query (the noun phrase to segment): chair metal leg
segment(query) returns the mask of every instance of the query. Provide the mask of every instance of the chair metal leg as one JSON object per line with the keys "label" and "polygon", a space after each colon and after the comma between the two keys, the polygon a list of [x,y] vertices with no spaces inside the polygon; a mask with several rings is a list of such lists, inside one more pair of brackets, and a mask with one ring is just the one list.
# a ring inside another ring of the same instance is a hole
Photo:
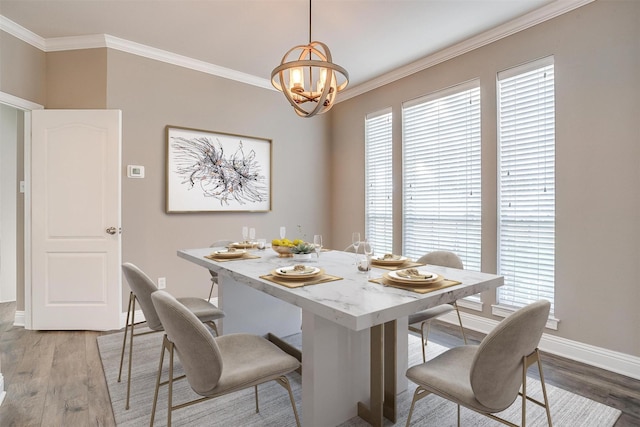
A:
{"label": "chair metal leg", "polygon": [[549,427],[552,427],[552,421],[551,417],[549,404],[547,396],[544,378],[542,368],[541,362],[539,356],[539,352],[536,348],[535,352],[537,355],[537,362],[539,373],[540,379],[543,395],[545,408]]}
{"label": "chair metal leg", "polygon": [[412,415],[414,408],[416,402],[430,394],[431,393],[419,385],[415,390],[414,394],[406,424],[406,427],[409,427]]}
{"label": "chair metal leg", "polygon": [[455,308],[459,322],[460,327],[462,335],[465,345],[467,345],[467,341],[466,336],[462,322],[461,316],[459,311],[458,306],[456,300],[455,302],[454,300],[453,305]]}
{"label": "chair metal leg", "polygon": [[173,342],[167,340],[168,344],[169,355],[170,357],[168,387],[168,406],[167,423],[167,427],[171,427],[172,405],[173,379],[174,380],[173,376],[174,358],[174,346]]}
{"label": "chair metal leg", "polygon": [[214,321],[207,321],[206,324],[209,325],[214,332],[216,337],[220,336],[219,335],[218,331],[217,326]]}
{"label": "chair metal leg", "polygon": [[130,398],[131,376],[132,363],[133,343],[134,336],[135,314],[135,301],[136,297],[133,294],[132,299],[131,309],[132,307],[131,316],[131,324],[129,354],[128,364],[127,383],[127,389],[126,402],[125,409],[128,410],[130,406]]}
{"label": "chair metal leg", "polygon": [[457,426],[460,427],[461,421],[461,408],[459,404],[457,406]]}
{"label": "chair metal leg", "polygon": [[213,278],[211,280],[212,282],[209,295],[207,301],[210,302],[212,295],[214,287],[216,283]]}
{"label": "chair metal leg", "polygon": [[255,392],[255,397],[256,409],[256,413],[259,413],[259,409],[258,392],[258,386],[256,385],[254,386]]}
{"label": "chair metal leg", "polygon": [[523,361],[522,384],[522,416],[521,427],[526,427],[526,406],[527,400],[526,389],[527,369],[528,367],[526,361],[526,355]]}
{"label": "chair metal leg", "polygon": [[[290,384],[287,377],[286,376],[282,376],[276,379],[276,381],[288,391],[289,396],[292,407],[296,421],[296,423],[297,427],[300,427],[300,422],[294,398]],[[256,387],[256,393],[257,391],[257,385]]]}
{"label": "chair metal leg", "polygon": [[130,295],[126,320],[125,325],[124,335],[122,348],[120,361],[119,372],[117,381],[121,383],[121,377],[125,350],[128,330],[129,325],[129,321],[131,313],[131,308],[134,297],[133,292],[130,292]]}
{"label": "chair metal leg", "polygon": [[156,411],[158,394],[161,381],[162,369],[164,357],[165,349],[166,349],[165,345],[165,341],[167,340],[166,334],[165,334],[162,347],[161,348],[160,360],[159,364],[157,377],[155,390],[150,423],[150,427],[153,427],[154,420]]}
{"label": "chair metal leg", "polygon": [[[430,329],[430,325],[429,321],[426,321],[421,323],[421,331],[422,349],[423,363],[426,362],[426,347],[428,343],[428,336]],[[425,325],[427,326],[427,330],[425,335]]]}

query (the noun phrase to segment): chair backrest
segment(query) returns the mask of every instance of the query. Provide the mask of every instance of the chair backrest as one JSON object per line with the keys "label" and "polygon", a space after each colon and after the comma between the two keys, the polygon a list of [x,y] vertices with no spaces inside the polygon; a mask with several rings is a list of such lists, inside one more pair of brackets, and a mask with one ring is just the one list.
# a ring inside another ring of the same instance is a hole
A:
{"label": "chair backrest", "polygon": [[188,381],[194,391],[199,394],[205,395],[215,388],[220,378],[223,366],[220,352],[217,343],[205,325],[189,310],[169,293],[161,290],[153,293],[151,298],[164,327],[168,338],[172,341],[178,354]]}
{"label": "chair backrest", "polygon": [[[352,244],[343,250],[346,252],[357,253],[353,244]],[[359,254],[364,254],[364,248],[362,244],[361,243],[358,247],[357,252]]]}
{"label": "chair backrest", "polygon": [[493,408],[496,413],[510,406],[517,397],[522,381],[523,358],[534,352],[538,345],[542,335],[550,309],[549,301],[541,300],[523,307],[499,323],[481,342],[472,363],[470,374],[471,385],[477,400],[485,406]]}
{"label": "chair backrest", "polygon": [[131,263],[123,263],[122,269],[131,290],[134,294],[142,309],[148,328],[155,330],[162,330],[163,326],[159,319],[151,299],[151,294],[158,290],[154,282],[140,269],[135,265]]}
{"label": "chair backrest", "polygon": [[218,241],[214,241],[210,246],[211,247],[226,247],[231,244],[235,242],[231,240],[216,240]]}
{"label": "chair backrest", "polygon": [[448,251],[435,251],[425,254],[416,261],[421,263],[434,265],[453,268],[460,269],[464,269],[463,263],[459,256],[452,252]]}

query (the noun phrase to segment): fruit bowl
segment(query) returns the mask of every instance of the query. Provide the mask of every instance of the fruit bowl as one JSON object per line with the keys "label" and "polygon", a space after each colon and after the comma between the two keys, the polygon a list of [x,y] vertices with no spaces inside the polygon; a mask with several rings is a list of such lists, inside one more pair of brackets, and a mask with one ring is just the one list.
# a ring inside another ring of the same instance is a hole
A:
{"label": "fruit bowl", "polygon": [[272,249],[277,253],[279,257],[291,257],[293,256],[292,251],[292,247],[288,246],[273,245],[272,243]]}

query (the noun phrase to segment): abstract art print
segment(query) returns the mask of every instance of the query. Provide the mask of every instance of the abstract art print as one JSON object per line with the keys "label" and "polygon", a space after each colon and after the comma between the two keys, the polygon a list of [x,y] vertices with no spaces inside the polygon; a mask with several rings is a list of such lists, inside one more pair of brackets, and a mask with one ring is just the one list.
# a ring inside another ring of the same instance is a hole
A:
{"label": "abstract art print", "polygon": [[167,213],[186,212],[241,211],[266,212],[271,210],[271,140],[267,139],[178,127],[166,126],[167,144],[167,188],[166,209]]}

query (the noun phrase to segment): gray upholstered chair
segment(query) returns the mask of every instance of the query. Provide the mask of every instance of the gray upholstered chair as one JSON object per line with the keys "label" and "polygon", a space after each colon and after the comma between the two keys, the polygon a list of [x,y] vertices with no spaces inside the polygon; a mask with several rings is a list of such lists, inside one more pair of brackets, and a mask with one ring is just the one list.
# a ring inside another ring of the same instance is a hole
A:
{"label": "gray upholstered chair", "polygon": [[[460,405],[510,426],[516,425],[494,415],[510,407],[519,394],[522,398],[522,426],[526,425],[526,401],[529,400],[545,408],[549,427],[552,424],[538,347],[550,309],[550,302],[541,299],[517,311],[505,319],[477,345],[466,345],[452,348],[429,361],[409,368],[406,374],[409,380],[417,384],[406,425],[409,426],[416,401],[433,393],[458,404],[458,427],[460,423]],[[527,368],[537,362],[542,388],[544,403],[527,396]]]}
{"label": "gray upholstered chair", "polygon": [[[452,303],[439,305],[416,313],[409,316],[409,330],[421,334],[423,362],[426,361],[426,349],[427,341],[430,325],[430,321],[447,313],[455,310],[457,314],[462,335],[465,344],[467,344],[466,336],[456,301]],[[455,253],[447,251],[433,251],[423,256],[416,261],[420,263],[460,269],[464,268],[461,260]],[[412,325],[420,323],[420,328],[417,328]],[[427,328],[425,334],[425,327]]]}
{"label": "gray upholstered chair", "polygon": [[[241,333],[225,335],[215,339],[203,324],[182,304],[171,295],[161,290],[152,294],[152,299],[166,332],[164,337],[155,391],[150,425],[153,426],[157,404],[158,392],[161,385],[168,385],[168,412],[167,425],[171,426],[172,411],[180,408],[251,387],[255,387],[256,412],[259,411],[257,386],[273,380],[287,389],[297,425],[300,424],[292,391],[286,375],[299,368],[300,364],[297,359],[289,355],[267,340],[259,336]],[[188,380],[190,386],[201,398],[174,406],[172,400],[173,381],[184,378]],[[186,375],[177,378],[173,377],[174,349],[178,356]],[[161,382],[164,353],[169,352],[169,377],[167,381]]]}
{"label": "gray upholstered chair", "polygon": [[[212,270],[209,270],[211,277],[211,286],[209,295],[207,301],[211,301],[212,294],[215,286],[217,283],[218,273]],[[230,240],[218,240],[213,243],[210,247],[212,248],[217,247],[227,247],[234,242]]]}
{"label": "gray upholstered chair", "polygon": [[[124,274],[131,289],[121,355],[118,382],[122,381],[121,377],[127,338],[127,334],[130,333],[130,338],[127,383],[127,393],[125,409],[129,409],[133,344],[134,336],[163,331],[163,326],[158,316],[151,300],[151,294],[158,290],[154,282],[141,270],[133,264],[125,262],[122,266]],[[215,320],[224,317],[224,313],[214,305],[201,298],[188,297],[179,299],[198,319],[211,327],[217,335]],[[145,318],[144,322],[135,322],[136,301],[139,302]],[[150,331],[135,333],[134,326],[145,322]]]}

